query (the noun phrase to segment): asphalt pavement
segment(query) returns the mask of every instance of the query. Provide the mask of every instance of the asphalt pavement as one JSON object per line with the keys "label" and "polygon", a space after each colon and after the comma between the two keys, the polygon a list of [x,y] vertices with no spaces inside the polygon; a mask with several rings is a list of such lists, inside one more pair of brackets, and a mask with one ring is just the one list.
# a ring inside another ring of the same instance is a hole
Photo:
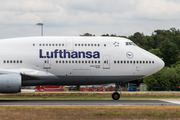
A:
{"label": "asphalt pavement", "polygon": [[66,105],[84,105],[82,106],[89,105],[113,105],[117,106],[128,105],[180,105],[180,100],[0,100],[0,106],[9,105],[54,105],[58,106],[57,105],[61,106]]}

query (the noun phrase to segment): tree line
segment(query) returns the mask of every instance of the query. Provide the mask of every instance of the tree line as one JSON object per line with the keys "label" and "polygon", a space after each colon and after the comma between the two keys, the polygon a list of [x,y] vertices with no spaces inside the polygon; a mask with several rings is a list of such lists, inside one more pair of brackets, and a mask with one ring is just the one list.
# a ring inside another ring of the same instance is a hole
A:
{"label": "tree line", "polygon": [[[137,32],[132,35],[128,36],[122,36],[114,34],[104,34],[100,36],[109,37],[123,37],[131,40],[135,43],[140,47],[152,53],[161,58],[162,58],[165,63],[165,67],[163,69],[156,73],[147,77],[134,81],[131,82],[136,83],[139,85],[141,83],[146,83],[148,87],[148,90],[158,90],[162,91],[167,90],[180,90],[179,85],[180,87],[180,33],[179,29],[173,28],[168,29],[170,30],[154,30],[154,31],[150,36],[142,34],[144,33]],[[96,35],[88,34],[90,33],[86,33],[83,35],[80,36],[94,36]]]}

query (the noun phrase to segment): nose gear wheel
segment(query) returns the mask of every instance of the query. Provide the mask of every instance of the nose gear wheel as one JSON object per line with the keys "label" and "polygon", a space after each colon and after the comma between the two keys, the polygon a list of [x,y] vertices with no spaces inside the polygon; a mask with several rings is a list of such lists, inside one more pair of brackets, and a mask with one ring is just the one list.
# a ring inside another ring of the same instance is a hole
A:
{"label": "nose gear wheel", "polygon": [[[115,83],[115,88],[112,90],[116,91],[112,94],[112,97],[114,100],[118,100],[120,97],[121,91],[121,87],[123,84],[123,82],[117,82],[119,83]],[[120,94],[118,92],[119,90]]]}

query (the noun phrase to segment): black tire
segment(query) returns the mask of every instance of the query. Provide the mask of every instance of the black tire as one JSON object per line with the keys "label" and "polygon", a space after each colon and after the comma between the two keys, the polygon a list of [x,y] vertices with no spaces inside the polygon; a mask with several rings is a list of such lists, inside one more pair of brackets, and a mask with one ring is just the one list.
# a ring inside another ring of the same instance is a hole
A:
{"label": "black tire", "polygon": [[112,97],[114,100],[118,100],[120,98],[120,94],[118,92],[114,92],[112,95]]}

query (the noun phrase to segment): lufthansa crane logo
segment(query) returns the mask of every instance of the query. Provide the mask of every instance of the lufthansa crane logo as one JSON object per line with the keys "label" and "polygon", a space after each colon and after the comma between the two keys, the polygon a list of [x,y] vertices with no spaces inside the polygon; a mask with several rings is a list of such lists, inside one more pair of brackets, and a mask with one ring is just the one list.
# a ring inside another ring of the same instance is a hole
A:
{"label": "lufthansa crane logo", "polygon": [[134,57],[132,56],[134,56],[132,52],[130,52],[130,51],[126,53],[126,56],[130,59]]}

